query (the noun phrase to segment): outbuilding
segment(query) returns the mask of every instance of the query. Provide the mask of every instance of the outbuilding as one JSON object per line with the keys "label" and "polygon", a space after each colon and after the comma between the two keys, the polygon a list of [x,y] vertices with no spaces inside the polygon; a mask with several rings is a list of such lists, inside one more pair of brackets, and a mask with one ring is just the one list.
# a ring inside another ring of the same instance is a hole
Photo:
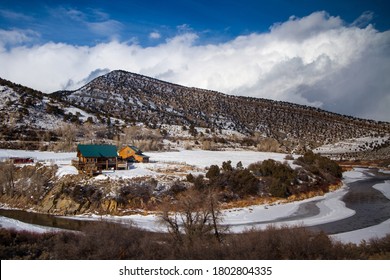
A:
{"label": "outbuilding", "polygon": [[142,151],[138,148],[134,146],[130,146],[128,145],[119,150],[119,155],[121,159],[128,160],[132,160],[136,162],[148,163],[150,158],[149,156],[144,155]]}

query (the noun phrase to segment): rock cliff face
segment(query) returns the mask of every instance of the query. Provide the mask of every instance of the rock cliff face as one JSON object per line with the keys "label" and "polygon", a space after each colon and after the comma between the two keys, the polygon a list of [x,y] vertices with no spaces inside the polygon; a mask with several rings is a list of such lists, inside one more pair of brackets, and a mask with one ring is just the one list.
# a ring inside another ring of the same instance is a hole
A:
{"label": "rock cliff face", "polygon": [[69,175],[59,179],[55,179],[55,184],[44,196],[42,200],[35,205],[40,212],[64,215],[73,215],[86,213],[105,214],[120,214],[118,211],[118,203],[109,193],[116,187],[118,182],[97,182],[92,178],[85,177],[84,175]]}
{"label": "rock cliff face", "polygon": [[58,198],[48,197],[40,203],[41,204],[36,206],[39,212],[54,214],[65,215],[74,215],[87,213],[102,214],[120,215],[121,214],[118,210],[118,202],[112,199],[107,199],[103,200],[98,203],[90,203],[89,201],[79,202],[75,201],[74,198],[67,196],[69,195],[61,194]]}
{"label": "rock cliff face", "polygon": [[[27,209],[32,209],[39,212],[46,213],[64,215],[70,215],[86,213],[105,214],[119,214],[118,209],[118,202],[115,200],[117,192],[121,184],[126,184],[126,181],[98,181],[84,175],[68,175],[60,177],[56,175],[57,169],[57,165],[43,165],[39,163],[34,165],[16,166],[10,163],[6,163],[0,162],[0,203],[16,208]],[[122,204],[126,202],[122,200]]]}

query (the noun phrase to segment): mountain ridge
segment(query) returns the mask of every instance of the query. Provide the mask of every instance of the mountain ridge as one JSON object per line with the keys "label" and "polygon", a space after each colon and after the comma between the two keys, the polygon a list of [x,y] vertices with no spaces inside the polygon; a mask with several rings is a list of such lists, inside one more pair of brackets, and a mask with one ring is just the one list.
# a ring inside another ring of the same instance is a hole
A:
{"label": "mountain ridge", "polygon": [[[248,135],[258,132],[265,136],[281,139],[283,135],[297,139],[301,138],[300,131],[309,130],[309,134],[319,133],[318,137],[322,143],[334,136],[337,140],[371,134],[367,130],[378,131],[389,131],[390,124],[347,116],[322,110],[317,108],[285,102],[249,97],[227,95],[219,92],[178,85],[141,75],[121,70],[116,70],[95,79],[83,87],[75,91],[59,92],[53,94],[57,98],[75,106],[80,106],[96,113],[100,113],[95,104],[104,102],[103,112],[113,117],[131,122],[149,122],[155,125],[165,124],[191,125],[219,129],[231,129]],[[333,129],[335,125],[341,129]],[[312,142],[317,137],[311,137]]]}
{"label": "mountain ridge", "polygon": [[187,87],[142,75],[121,70],[114,70],[93,80],[77,90],[68,91],[64,90],[47,94],[0,79],[0,92],[3,101],[0,105],[0,118],[3,122],[2,133],[3,140],[9,139],[9,126],[10,115],[16,115],[16,120],[12,126],[13,131],[19,127],[19,136],[24,128],[32,133],[37,129],[51,131],[52,137],[56,135],[53,128],[69,123],[75,123],[81,126],[87,122],[98,124],[114,130],[113,135],[122,133],[124,127],[142,123],[151,128],[161,128],[165,125],[188,127],[202,127],[214,131],[231,130],[250,137],[257,136],[258,139],[273,138],[288,151],[294,150],[297,146],[306,147],[310,149],[323,145],[351,138],[386,134],[390,134],[390,123],[364,119],[334,113],[313,107],[281,101],[274,101],[268,99],[228,95],[220,92],[192,87]]}

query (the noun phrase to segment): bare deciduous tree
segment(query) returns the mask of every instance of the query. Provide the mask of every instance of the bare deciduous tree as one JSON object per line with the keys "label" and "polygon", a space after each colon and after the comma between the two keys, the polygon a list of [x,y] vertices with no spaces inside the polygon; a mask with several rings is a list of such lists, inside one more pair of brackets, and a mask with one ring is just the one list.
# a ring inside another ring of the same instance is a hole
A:
{"label": "bare deciduous tree", "polygon": [[118,143],[119,148],[124,145],[134,145],[140,148],[141,150],[145,151],[160,150],[159,143],[161,143],[162,137],[159,130],[155,129],[145,128],[147,127],[134,126],[131,126],[124,128],[123,133],[120,137]]}
{"label": "bare deciduous tree", "polygon": [[7,194],[12,196],[15,189],[15,175],[16,169],[13,163],[2,163],[0,166],[0,183],[2,187],[2,192],[3,194]]}
{"label": "bare deciduous tree", "polygon": [[222,218],[217,203],[216,194],[211,192],[207,194],[199,192],[191,189],[179,197],[178,202],[173,205],[167,203],[161,215],[161,220],[167,227],[169,232],[176,241],[182,243],[184,242],[188,245],[192,245],[195,241],[199,241],[206,238],[210,238],[214,236],[218,242],[222,242],[221,234],[227,231],[227,228],[225,228],[220,225]]}
{"label": "bare deciduous tree", "polygon": [[60,137],[62,141],[61,142],[58,147],[59,150],[68,151],[70,151],[75,148],[75,144],[74,143],[76,139],[77,132],[77,128],[76,125],[72,124],[65,124],[58,128],[57,133]]}

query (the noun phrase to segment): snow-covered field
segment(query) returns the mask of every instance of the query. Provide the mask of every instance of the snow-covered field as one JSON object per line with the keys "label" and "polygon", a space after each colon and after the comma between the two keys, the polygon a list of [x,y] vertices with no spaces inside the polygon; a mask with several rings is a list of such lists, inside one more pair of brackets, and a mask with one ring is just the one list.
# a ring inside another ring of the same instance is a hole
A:
{"label": "snow-covered field", "polygon": [[151,160],[159,162],[179,162],[200,167],[207,167],[211,165],[217,165],[221,166],[224,161],[231,160],[233,167],[240,161],[242,162],[243,166],[247,166],[252,163],[265,160],[266,159],[273,159],[279,161],[283,161],[287,154],[275,153],[258,152],[250,151],[216,151],[194,150],[181,150],[183,151],[176,152],[150,153],[152,152],[147,153],[151,158]]}
{"label": "snow-covered field", "polygon": [[[148,176],[152,176],[156,177],[164,174],[159,174],[156,170],[183,165],[192,166],[199,168],[204,168],[215,164],[221,166],[224,161],[231,160],[234,167],[240,160],[245,167],[252,163],[268,159],[273,159],[277,161],[283,161],[287,154],[275,153],[271,153],[248,151],[215,151],[193,150],[182,150],[177,152],[149,152],[144,154],[150,156],[151,163],[141,164],[135,164],[128,170],[110,171],[96,177],[99,180],[109,177],[114,179],[125,178],[130,178]],[[57,175],[62,176],[69,174],[77,174],[77,170],[70,165],[72,159],[76,158],[76,153],[62,153],[16,150],[0,149],[0,160],[4,160],[11,157],[29,157],[33,158],[37,161],[49,164],[57,164],[59,168]],[[291,166],[294,167],[293,161],[288,161]]]}
{"label": "snow-covered field", "polygon": [[[229,225],[231,232],[241,232],[253,227],[262,229],[272,224],[277,226],[286,225],[304,225],[311,226],[343,219],[354,215],[354,211],[346,207],[341,199],[347,191],[346,186],[338,190],[319,197],[315,197],[307,200],[283,204],[261,205],[242,208],[231,209],[223,211],[223,224]],[[132,169],[105,173],[96,177],[96,179],[115,178],[130,178],[140,176],[158,176],[157,169],[172,164],[184,165],[183,164],[204,168],[213,164],[221,165],[223,161],[231,160],[233,165],[240,161],[245,167],[251,163],[271,158],[283,162],[286,154],[234,151],[190,151],[184,150],[179,152],[147,153],[151,158],[152,163],[144,164],[135,164]],[[58,164],[60,167],[57,175],[62,176],[72,174],[76,171],[70,165],[70,160],[75,157],[75,153],[61,153],[39,152],[4,150],[0,150],[0,158],[13,157],[30,157],[53,164]],[[340,234],[332,235],[335,239],[345,242],[353,242],[358,243],[362,240],[374,237],[382,237],[390,233],[390,219],[381,224],[367,228]],[[125,217],[101,216],[78,216],[77,219],[106,219],[119,222],[127,223],[131,221],[140,227],[150,230],[161,231],[166,230],[156,215],[133,215]],[[302,219],[279,222],[277,220],[288,218],[297,211],[300,205],[308,202],[314,202],[319,209],[319,213],[313,216],[309,216]],[[4,227],[30,230],[39,232],[52,229],[22,223],[8,218],[0,217],[0,225]],[[357,168],[344,174],[344,182],[349,183],[363,179],[367,176],[365,168]],[[390,181],[374,186],[390,200]]]}
{"label": "snow-covered field", "polygon": [[60,153],[50,152],[34,151],[20,150],[4,149],[0,149],[0,159],[5,159],[13,157],[30,157],[37,161],[41,161],[57,163],[70,163],[71,160],[76,157],[76,153]]}

